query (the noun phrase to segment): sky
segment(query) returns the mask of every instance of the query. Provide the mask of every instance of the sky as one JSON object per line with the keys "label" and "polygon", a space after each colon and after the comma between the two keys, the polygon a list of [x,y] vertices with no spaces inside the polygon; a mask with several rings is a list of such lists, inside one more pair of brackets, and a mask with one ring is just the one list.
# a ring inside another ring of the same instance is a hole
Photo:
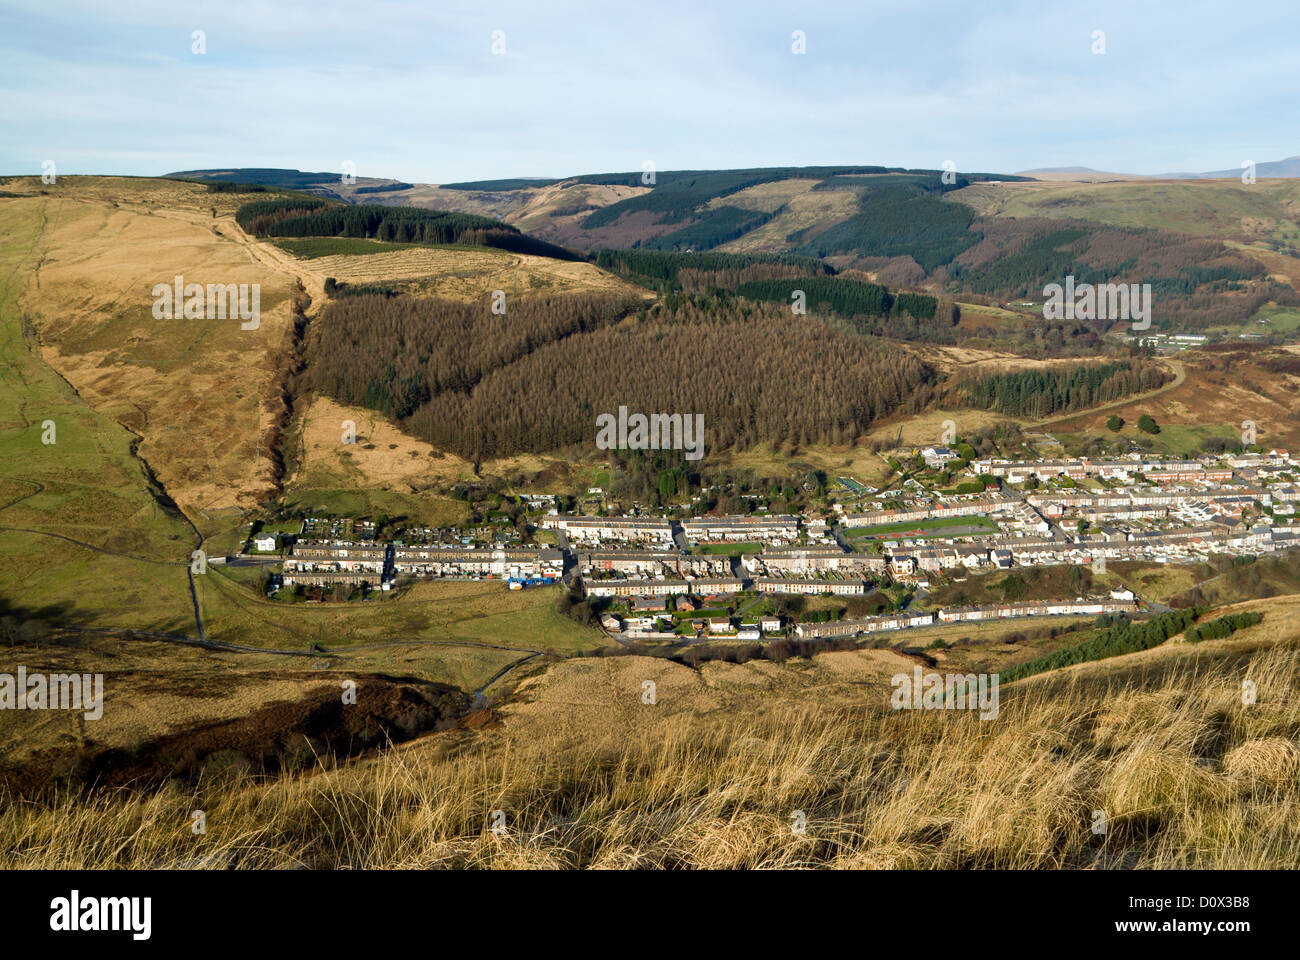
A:
{"label": "sky", "polygon": [[[1221,170],[1300,154],[1300,3],[1139,0],[1094,3],[1004,0],[973,4],[919,0],[845,3],[681,2],[331,2],[102,2],[5,0],[0,5],[0,174],[39,174],[50,159],[60,174],[157,175],[177,170],[250,166],[338,172],[353,163],[357,175],[427,182],[641,170],[648,161],[659,170],[831,164],[872,164],[1004,173],[1069,164],[1129,173]],[[193,52],[201,29],[205,52]]]}

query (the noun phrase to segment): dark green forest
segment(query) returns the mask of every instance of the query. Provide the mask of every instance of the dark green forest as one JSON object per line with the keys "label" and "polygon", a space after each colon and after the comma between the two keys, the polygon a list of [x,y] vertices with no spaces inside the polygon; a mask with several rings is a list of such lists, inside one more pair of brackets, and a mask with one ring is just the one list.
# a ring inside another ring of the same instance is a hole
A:
{"label": "dark green forest", "polygon": [[829,275],[835,272],[831,266],[816,258],[789,254],[682,253],[631,249],[614,250],[602,249],[593,252],[592,257],[597,266],[657,290],[668,291],[683,289],[679,283],[679,272],[683,270],[698,271],[741,271],[760,266],[773,266],[790,267],[805,275]]}
{"label": "dark green forest", "polygon": [[957,385],[958,397],[967,405],[1015,416],[1039,418],[1055,413],[1079,410],[1157,388],[1170,380],[1172,376],[1163,368],[1141,357],[1118,362],[1076,365],[1066,368],[1034,369],[969,379]]}
{"label": "dark green forest", "polygon": [[307,198],[279,198],[251,202],[240,207],[235,219],[248,233],[264,237],[350,237],[425,244],[455,244],[487,246],[510,251],[567,260],[582,259],[567,249],[524,235],[512,226],[478,215],[427,210],[419,208],[372,205],[351,205]]}
{"label": "dark green forest", "polygon": [[752,299],[791,303],[793,289],[801,289],[805,293],[809,312],[833,312],[847,317],[862,316],[883,316],[907,314],[918,319],[933,320],[936,314],[937,299],[928,295],[909,293],[892,294],[882,285],[838,276],[834,277],[811,277],[799,279],[797,284],[791,280],[754,280],[735,286],[733,293]]}
{"label": "dark green forest", "polygon": [[641,249],[664,250],[707,250],[733,240],[771,220],[775,214],[723,205],[704,212],[697,221],[683,228],[661,236],[642,241]]}
{"label": "dark green forest", "polygon": [[980,234],[971,229],[975,214],[970,207],[941,199],[941,194],[952,188],[935,178],[909,183],[892,183],[868,186],[859,196],[857,214],[820,232],[806,241],[801,233],[786,238],[795,244],[795,252],[820,257],[851,253],[864,257],[911,256],[927,273],[950,261],[980,240]]}

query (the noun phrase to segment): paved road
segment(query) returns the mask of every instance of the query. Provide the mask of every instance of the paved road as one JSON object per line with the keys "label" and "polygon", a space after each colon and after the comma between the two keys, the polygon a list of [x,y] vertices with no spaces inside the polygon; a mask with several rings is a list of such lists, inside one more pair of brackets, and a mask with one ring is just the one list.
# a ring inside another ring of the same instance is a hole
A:
{"label": "paved road", "polygon": [[557,548],[562,552],[562,581],[567,585],[571,585],[578,572],[576,554],[571,550],[567,532],[557,528],[556,535]]}
{"label": "paved road", "polygon": [[[252,556],[241,555],[231,558],[225,558],[224,565],[230,567],[269,566],[283,562],[284,558],[279,556],[273,557]],[[215,561],[209,560],[210,564]]]}

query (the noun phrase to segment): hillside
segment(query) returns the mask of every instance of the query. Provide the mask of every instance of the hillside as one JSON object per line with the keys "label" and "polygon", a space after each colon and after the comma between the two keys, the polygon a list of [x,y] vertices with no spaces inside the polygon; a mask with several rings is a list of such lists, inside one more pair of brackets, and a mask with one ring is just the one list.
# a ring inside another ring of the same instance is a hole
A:
{"label": "hillside", "polygon": [[[284,601],[268,597],[263,566],[216,563],[192,575],[191,552],[237,553],[255,521],[288,531],[307,515],[382,517],[419,526],[511,524],[502,496],[529,491],[578,498],[595,486],[635,501],[730,486],[778,509],[798,509],[816,473],[893,483],[885,452],[900,443],[935,444],[950,418],[983,453],[1015,451],[1037,429],[1068,450],[1189,453],[1231,440],[1249,415],[1265,443],[1300,443],[1289,401],[1300,383],[1296,350],[1283,345],[1217,345],[1157,359],[1117,343],[1104,323],[1054,324],[996,298],[997,289],[1068,261],[1130,257],[1139,269],[1249,271],[1268,238],[1223,248],[1210,236],[980,211],[958,202],[976,191],[1062,189],[1033,182],[951,184],[907,172],[819,172],[816,178],[747,172],[727,179],[682,176],[665,195],[619,180],[442,187],[455,196],[530,194],[540,226],[568,189],[583,189],[596,209],[554,215],[584,231],[621,231],[656,218],[640,246],[577,257],[492,214],[373,205],[302,194],[303,180],[254,191],[169,180],[64,177],[53,191],[28,178],[6,181],[0,203],[0,345],[9,371],[0,481],[0,636],[32,669],[111,671],[110,719],[88,733],[66,714],[27,727],[9,713],[0,727],[0,763],[10,797],[72,790],[43,805],[6,804],[0,823],[8,865],[148,866],[192,857],[184,814],[201,800],[213,823],[203,865],[422,866],[1294,866],[1296,651],[1293,595],[1248,602],[1266,618],[1226,639],[1158,647],[1007,683],[996,727],[954,713],[896,713],[886,708],[891,677],[916,667],[997,672],[1064,655],[1111,629],[1086,617],[929,628],[881,645],[815,652],[777,641],[765,650],[615,646],[608,634],[565,612],[559,586],[507,592],[499,582],[419,582],[362,599]],[[1294,566],[1270,561],[1246,566],[1120,564],[1103,586],[1137,585],[1156,603],[1221,603],[1295,590]],[[708,461],[597,449],[593,417],[620,405],[703,415]],[[254,330],[229,317],[159,318],[152,288],[176,277],[259,285],[261,314]],[[1009,576],[993,573],[946,586],[954,599],[1003,595]],[[355,678],[369,705],[360,721],[337,709],[339,678]],[[718,236],[762,220],[708,251],[675,250],[682,236]],[[1068,589],[1064,566],[1030,582],[1045,597]],[[176,834],[132,827],[176,809]],[[483,831],[491,810],[507,811],[504,837]],[[1240,705],[1241,676],[1258,683],[1258,703]],[[1110,818],[1105,842],[1088,829],[1094,809]],[[1216,323],[1232,323],[1231,296],[1216,297]],[[139,793],[75,793],[132,781]],[[1158,436],[1134,428],[1142,413],[1161,421]],[[57,443],[40,442],[45,420],[57,424]],[[110,846],[84,837],[135,836]]]}
{"label": "hillside", "polygon": [[[288,644],[298,654],[318,638],[346,633],[365,640],[373,630],[419,635],[441,629],[437,603],[417,594],[378,617],[346,608],[314,610],[308,617],[258,600],[259,570],[210,568],[207,577],[187,574],[192,552],[200,548],[213,558],[239,548],[251,518],[283,503],[402,513],[431,522],[459,517],[460,508],[444,496],[415,491],[474,475],[442,455],[412,459],[419,442],[394,431],[380,452],[364,448],[390,428],[366,414],[320,403],[301,384],[303,339],[325,302],[325,280],[361,284],[375,276],[449,298],[477,297],[497,287],[514,296],[524,291],[639,293],[590,264],[489,247],[400,243],[380,254],[342,250],[302,259],[242,231],[235,211],[264,195],[209,191],[205,186],[162,180],[64,177],[53,192],[31,178],[9,180],[0,204],[4,237],[0,321],[10,403],[0,442],[9,453],[0,467],[0,614],[94,631],[151,630],[174,640],[212,638],[270,648]],[[157,319],[151,305],[155,284],[170,285],[177,274],[189,281],[258,285],[261,311],[254,329],[242,329],[239,317]],[[505,606],[525,624],[506,631],[536,641],[540,624],[554,617],[549,602],[534,597],[520,608],[517,598]],[[566,650],[589,633],[567,619],[544,629]],[[430,679],[456,683],[466,674],[453,658],[431,658]],[[363,425],[355,459],[338,442],[342,420]],[[481,632],[459,628],[461,636],[480,642],[494,635],[487,619]]]}
{"label": "hillside", "polygon": [[[490,712],[350,765],[260,781],[232,764],[197,788],[98,795],[89,801],[9,806],[0,822],[6,866],[137,867],[183,862],[206,868],[304,866],[318,868],[550,867],[1123,868],[1296,868],[1298,711],[1291,693],[1300,681],[1300,640],[1293,626],[1295,596],[1257,603],[1265,621],[1224,640],[1180,643],[1036,677],[1002,688],[997,720],[982,721],[971,711],[890,711],[890,675],[910,672],[916,660],[886,649],[822,654],[810,660],[689,666],[637,656],[571,660],[536,673]],[[206,811],[210,828],[197,863],[187,817],[195,807]],[[144,820],[175,822],[176,830],[137,829]],[[1242,697],[1243,678],[1255,695]]]}
{"label": "hillside", "polygon": [[[623,405],[703,414],[709,459],[696,483],[760,476],[783,485],[816,469],[877,474],[884,466],[871,450],[900,434],[932,442],[948,417],[972,431],[1081,412],[1091,399],[1035,410],[981,408],[980,390],[998,389],[990,379],[1016,370],[1057,369],[1063,389],[1089,367],[1132,360],[1103,341],[1104,328],[1055,328],[1019,315],[883,285],[810,256],[629,251],[582,262],[471,244],[338,236],[252,236],[236,216],[273,198],[166,180],[63,178],[56,194],[33,180],[9,180],[0,207],[10,238],[4,322],[20,373],[12,408],[25,412],[7,434],[16,451],[5,469],[0,593],[15,609],[33,610],[22,597],[39,596],[47,618],[100,629],[147,628],[178,635],[207,630],[234,642],[303,644],[344,614],[335,611],[307,630],[286,629],[276,609],[247,608],[256,582],[196,578],[193,600],[185,564],[196,547],[216,556],[236,548],[251,518],[321,512],[401,516],[433,526],[464,520],[469,510],[453,488],[485,481],[580,494],[609,466],[609,456],[593,447],[594,413]],[[1232,436],[1244,411],[1274,443],[1291,435],[1286,403],[1267,382],[1275,354],[1256,351],[1233,358],[1234,372],[1192,361],[1186,391],[1216,389],[1212,413],[1172,392],[1151,409],[1166,428],[1158,441],[1186,453],[1208,435]],[[255,331],[221,319],[155,321],[150,288],[175,276],[260,284],[262,315]],[[1129,442],[1092,417],[1062,426],[1064,443]],[[639,464],[615,458],[635,486],[681,466],[680,453]],[[23,453],[52,409],[61,437],[38,462]],[[118,605],[80,588],[86,577],[131,584]],[[1104,389],[1108,404],[1151,389],[1136,371]],[[737,205],[783,187],[775,181],[736,191]],[[795,286],[808,294],[807,316],[785,307]],[[342,423],[358,425],[357,444],[339,443]],[[398,607],[396,617],[414,628],[430,622]],[[509,306],[503,316],[489,310],[498,289]],[[1035,380],[1043,397],[1065,393]]]}
{"label": "hillside", "polygon": [[[1205,329],[1215,321],[1246,322],[1271,306],[1300,306],[1294,285],[1297,225],[1295,180],[1264,179],[1248,188],[1237,182],[1112,177],[1093,173],[1047,172],[1043,178],[858,166],[696,171],[584,175],[564,179],[479,181],[438,186],[375,181],[364,195],[354,186],[316,183],[307,187],[351,202],[460,212],[499,219],[545,241],[575,250],[623,249],[799,255],[819,258],[838,269],[858,269],[877,282],[994,305],[1041,297],[1044,286],[1073,274],[1079,282],[1138,282],[1151,284],[1159,307],[1152,326],[1157,330]],[[273,184],[301,185],[308,173],[246,171]],[[234,179],[240,171],[190,173]]]}

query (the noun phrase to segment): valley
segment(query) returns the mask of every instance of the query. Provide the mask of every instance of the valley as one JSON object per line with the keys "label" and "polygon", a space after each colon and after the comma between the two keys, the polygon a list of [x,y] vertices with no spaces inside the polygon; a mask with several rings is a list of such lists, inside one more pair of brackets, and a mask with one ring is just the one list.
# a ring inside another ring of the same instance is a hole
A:
{"label": "valley", "polygon": [[[0,755],[8,790],[32,798],[52,789],[89,790],[84,822],[140,816],[140,803],[206,803],[235,817],[250,802],[281,810],[260,827],[278,865],[340,866],[335,852],[282,838],[283,819],[320,792],[395,790],[398,775],[468,791],[427,818],[410,853],[388,851],[381,821],[366,825],[367,865],[604,865],[1083,866],[1102,856],[1052,811],[1045,834],[975,824],[1028,769],[1010,762],[967,803],[948,795],[918,764],[949,720],[889,711],[891,679],[916,669],[1006,676],[1003,738],[1043,737],[1101,686],[1140,674],[1162,737],[1195,736],[1167,703],[1187,671],[1207,671],[1206,712],[1240,668],[1282,685],[1298,638],[1285,624],[1300,582],[1293,520],[1300,444],[1290,402],[1300,376],[1295,341],[1281,321],[1252,343],[1205,298],[1224,293],[1231,317],[1285,316],[1293,294],[1285,225],[1241,231],[1224,192],[1200,183],[1214,215],[1133,239],[1133,190],[1167,206],[1182,185],[1066,184],[980,176],[950,192],[930,188],[925,174],[828,170],[685,177],[666,200],[625,180],[303,195],[165,179],[9,178],[0,187],[0,320],[8,399],[0,469],[0,633],[30,671],[106,674],[105,724],[57,713],[34,727],[6,713]],[[1033,285],[1092,256],[1105,263],[1193,257],[1210,263],[1156,315],[1156,328],[1206,332],[1191,350],[1145,347],[1112,322],[1045,322]],[[1285,710],[1263,727],[1240,721],[1207,775],[1178,767],[1200,816],[1236,816],[1241,776],[1277,777]],[[704,460],[694,462],[672,443],[600,449],[594,419],[617,408],[704,416]],[[151,289],[176,277],[199,284],[257,284],[262,312],[253,330],[223,317],[155,318]],[[869,226],[877,213],[935,216],[950,203],[970,203],[971,223],[910,254],[895,253]],[[267,233],[324,211],[340,223],[377,199],[479,220],[373,219],[375,235]],[[755,763],[780,777],[740,801],[746,837],[723,857],[709,838],[734,831],[703,771],[744,779]],[[1262,615],[1221,639],[1136,641],[1141,628],[1179,611],[1199,629],[1242,608]],[[140,866],[188,856],[178,838],[160,837],[145,849],[82,851],[77,864]],[[850,808],[816,799],[806,772],[853,750]],[[797,803],[817,825],[813,846],[775,847],[762,838]],[[514,840],[485,847],[469,812],[477,802],[509,805]],[[1144,817],[1152,799],[1109,781],[1067,794]],[[1235,839],[1205,851],[1198,865],[1279,863],[1278,855]],[[1145,844],[1142,821],[1122,854],[1128,865],[1171,866],[1189,855]],[[173,799],[110,800],[96,790],[124,782],[182,784]],[[577,792],[541,802],[543,752],[561,778],[602,770]],[[1081,768],[1094,764],[1118,735],[1103,723],[1069,747]],[[638,793],[675,763],[682,816]],[[985,756],[975,716],[949,748],[955,764]],[[794,727],[808,746],[777,754],[768,733]],[[1262,190],[1260,211],[1284,218],[1289,193]],[[846,834],[845,819],[882,816],[879,835]],[[251,230],[250,205],[271,202],[282,219]],[[350,681],[367,707],[357,718],[336,706]],[[401,232],[439,223],[462,225],[427,242]],[[204,856],[237,865],[244,855],[221,839]],[[647,777],[623,780],[605,762],[643,764]],[[998,276],[988,264],[1018,256],[1026,272]],[[1133,740],[1125,763],[1165,763]],[[957,804],[927,827],[915,809]],[[852,743],[832,744],[848,722],[865,724]],[[857,191],[889,176],[878,202]],[[1090,225],[1062,227],[1065,207]],[[1061,785],[1034,779],[1043,801]],[[1046,689],[1070,691],[1049,709]]]}

